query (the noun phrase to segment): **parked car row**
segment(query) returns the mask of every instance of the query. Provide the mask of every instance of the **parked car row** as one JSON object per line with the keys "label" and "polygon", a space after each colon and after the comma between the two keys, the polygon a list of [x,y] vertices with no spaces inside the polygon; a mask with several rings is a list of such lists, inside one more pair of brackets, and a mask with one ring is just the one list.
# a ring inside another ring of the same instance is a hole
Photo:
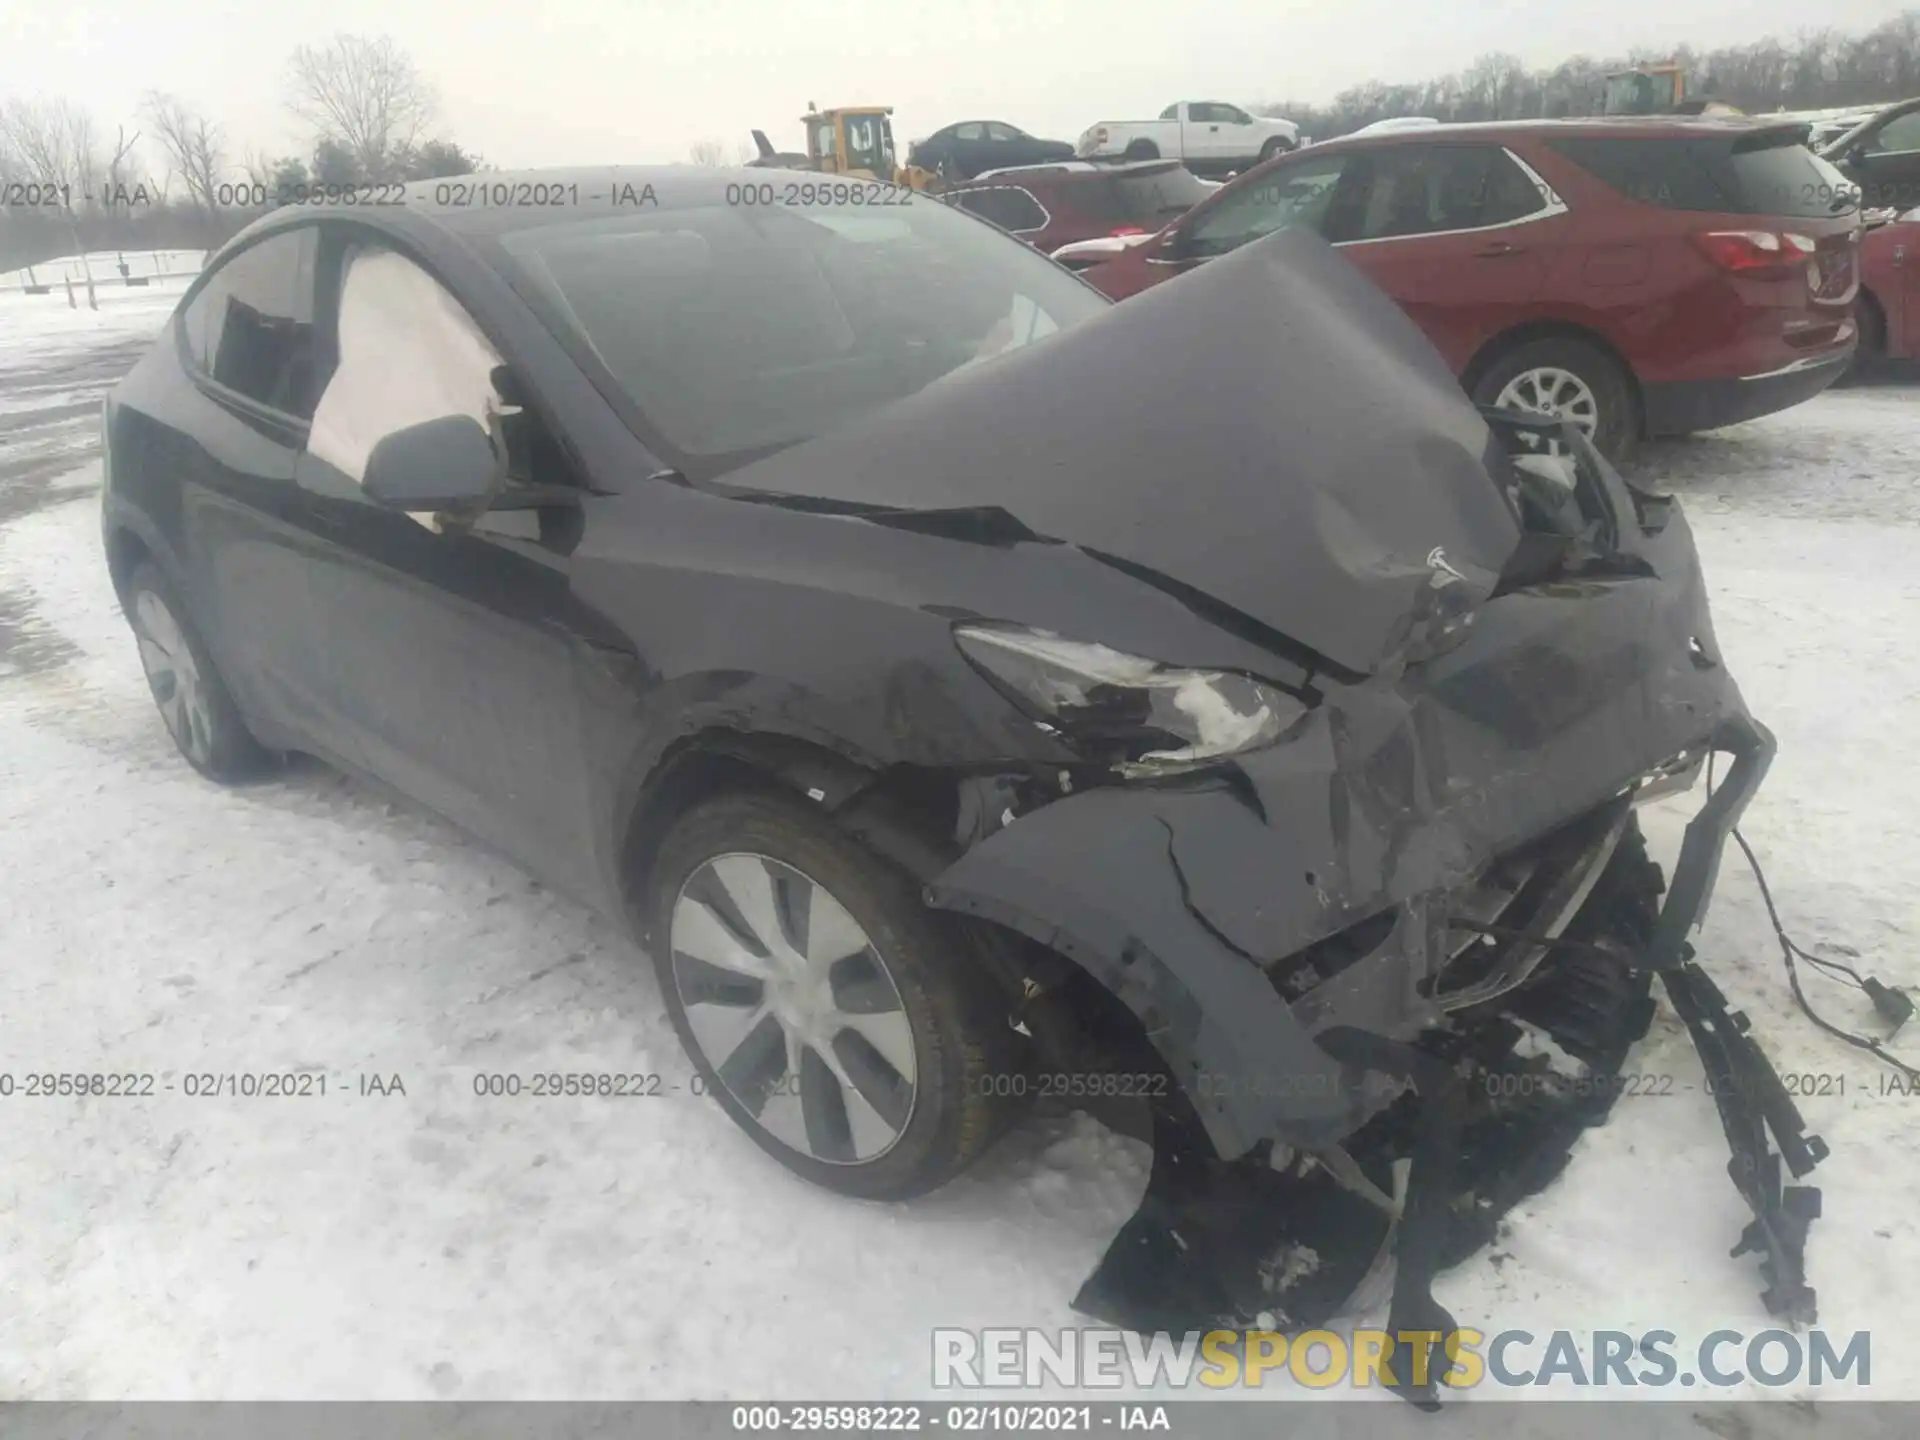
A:
{"label": "parked car row", "polygon": [[1222,102],[1183,102],[1168,106],[1157,119],[1146,121],[1100,121],[1083,132],[1076,144],[1036,137],[1002,120],[972,120],[949,125],[909,146],[908,164],[939,174],[950,183],[973,179],[985,171],[1074,160],[1135,162],[1164,159],[1182,161],[1198,175],[1226,175],[1304,144],[1298,125],[1284,119],[1253,116],[1240,107]]}
{"label": "parked car row", "polygon": [[[1111,298],[1126,299],[1281,229],[1315,230],[1403,307],[1480,402],[1523,406],[1572,419],[1604,452],[1619,458],[1641,439],[1718,427],[1794,405],[1820,392],[1846,371],[1858,344],[1862,218],[1848,178],[1806,148],[1806,125],[1743,118],[1658,118],[1413,126],[1332,140],[1262,164],[1198,202],[1152,237],[1077,247],[1062,257]],[[1914,343],[1909,245],[1895,233],[1871,247],[1898,268],[1898,283],[1876,284],[1874,340],[1901,354]]]}
{"label": "parked car row", "polygon": [[[1642,438],[1713,428],[1794,405],[1820,392],[1862,358],[1920,356],[1920,99],[1862,114],[1815,149],[1808,117],[1648,117],[1458,125],[1401,116],[1301,151],[1297,126],[1259,121],[1232,106],[1174,105],[1156,122],[1102,122],[1083,135],[1074,160],[1060,142],[1031,142],[1047,159],[977,171],[949,188],[947,200],[1044,251],[1120,300],[1276,230],[1298,226],[1317,231],[1402,304],[1481,402],[1525,404],[1574,419],[1606,453],[1620,458]],[[1199,178],[1205,144],[1258,163],[1223,186]],[[1169,136],[1184,162],[1159,155]]]}

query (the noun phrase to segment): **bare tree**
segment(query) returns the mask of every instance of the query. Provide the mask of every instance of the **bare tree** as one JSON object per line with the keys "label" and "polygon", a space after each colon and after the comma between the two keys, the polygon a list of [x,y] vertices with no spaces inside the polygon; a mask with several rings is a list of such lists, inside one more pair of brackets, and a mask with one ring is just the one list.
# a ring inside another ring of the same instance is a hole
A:
{"label": "bare tree", "polygon": [[278,162],[258,149],[249,148],[240,162],[240,167],[246,178],[251,190],[257,193],[271,193],[274,187],[274,180]]}
{"label": "bare tree", "polygon": [[1752,113],[1885,103],[1920,91],[1920,9],[1910,9],[1864,33],[1845,34],[1829,30],[1807,31],[1786,42],[1770,36],[1710,51],[1632,47],[1610,56],[1573,56],[1550,70],[1528,71],[1516,58],[1500,55],[1483,56],[1465,69],[1420,83],[1390,85],[1372,81],[1346,89],[1325,106],[1286,104],[1259,107],[1295,119],[1316,136],[1331,139],[1377,119],[1400,115],[1426,115],[1449,121],[1522,118],[1536,115],[1591,114],[1598,105],[1605,73],[1622,67],[1672,61],[1684,69],[1688,95],[1721,100]]}
{"label": "bare tree", "polygon": [[170,172],[179,174],[190,202],[210,212],[216,208],[216,193],[226,166],[221,129],[189,108],[176,97],[151,91],[143,103],[144,116],[166,158]]}
{"label": "bare tree", "polygon": [[138,158],[133,151],[140,138],[139,131],[128,139],[124,125],[117,128],[114,150],[106,165],[107,191],[105,199],[109,206],[123,207],[131,203],[131,195],[143,180],[143,173]]}
{"label": "bare tree", "polygon": [[381,180],[418,145],[438,106],[434,91],[410,59],[389,39],[341,35],[320,46],[298,46],[292,55],[290,110],[316,128],[321,137],[336,139],[354,158],[368,179]]}
{"label": "bare tree", "polygon": [[697,165],[711,167],[745,166],[756,157],[757,152],[753,146],[745,142],[737,142],[730,151],[724,142],[708,139],[696,142],[690,149],[690,160]]}
{"label": "bare tree", "polygon": [[0,104],[0,151],[8,156],[8,165],[26,181],[64,190],[63,203],[69,209],[92,194],[99,177],[100,157],[90,116],[63,100],[37,101],[14,98]]}

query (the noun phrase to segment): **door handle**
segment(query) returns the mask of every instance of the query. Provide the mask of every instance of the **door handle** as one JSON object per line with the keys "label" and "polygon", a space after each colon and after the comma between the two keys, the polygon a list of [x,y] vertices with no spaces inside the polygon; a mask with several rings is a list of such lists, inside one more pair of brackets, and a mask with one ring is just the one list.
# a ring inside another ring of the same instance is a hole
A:
{"label": "door handle", "polygon": [[1507,242],[1491,242],[1474,253],[1477,258],[1505,258],[1523,253],[1521,248]]}

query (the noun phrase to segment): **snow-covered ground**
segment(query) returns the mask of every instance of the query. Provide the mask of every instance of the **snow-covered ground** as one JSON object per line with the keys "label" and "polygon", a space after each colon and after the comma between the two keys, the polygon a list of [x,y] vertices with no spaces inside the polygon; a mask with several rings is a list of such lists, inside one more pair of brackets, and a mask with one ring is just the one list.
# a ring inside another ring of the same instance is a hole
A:
{"label": "snow-covered ground", "polygon": [[[1079,1115],[1035,1123],[945,1192],[911,1206],[862,1206],[805,1186],[761,1155],[709,1101],[693,1098],[649,968],[607,927],[438,823],[314,767],[235,792],[203,783],[176,756],[151,705],[97,552],[97,459],[68,448],[59,477],[10,466],[7,444],[38,433],[27,390],[50,412],[97,400],[104,367],[165,308],[156,292],[147,311],[40,312],[24,331],[5,296],[0,345],[0,1072],[158,1073],[177,1084],[147,1099],[0,1097],[0,1398],[590,1398],[917,1395],[930,1385],[930,1327],[1074,1326],[1068,1302],[1144,1189],[1148,1151]],[[1755,710],[1780,734],[1781,756],[1745,824],[1795,937],[1899,984],[1920,980],[1916,728],[1920,728],[1920,390],[1888,386],[1833,393],[1791,413],[1660,450],[1649,468],[1685,494],[1713,583],[1721,640]],[[1691,1344],[1715,1329],[1767,1330],[1752,1260],[1726,1256],[1747,1217],[1725,1173],[1727,1153],[1684,1032],[1664,1014],[1630,1069],[1680,1077],[1674,1095],[1625,1098],[1555,1186],[1514,1215],[1501,1243],[1444,1278],[1438,1297],[1465,1324],[1496,1329],[1669,1329]],[[1872,1397],[1920,1399],[1920,1100],[1881,1095],[1876,1064],[1817,1033],[1793,1008],[1753,880],[1730,858],[1699,950],[1786,1071],[1843,1076],[1845,1093],[1806,1098],[1810,1124],[1833,1145],[1809,1258],[1827,1330],[1873,1332]],[[621,1101],[480,1098],[473,1077],[503,1071],[659,1073],[681,1093]],[[185,1097],[184,1075],[318,1069],[329,1078],[324,1098]],[[1856,994],[1809,976],[1814,1002],[1848,1025],[1873,1024]],[[1670,852],[1686,809],[1655,816],[1656,843]],[[363,1076],[399,1077],[405,1093],[362,1094]]]}
{"label": "snow-covered ground", "polygon": [[77,309],[70,306],[63,286],[42,297],[0,289],[0,521],[35,507],[51,493],[97,486],[97,478],[78,468],[98,449],[98,424],[103,396],[133,364],[179,300],[187,280],[163,280],[145,288],[97,287],[97,309],[88,308],[84,291],[76,291]]}

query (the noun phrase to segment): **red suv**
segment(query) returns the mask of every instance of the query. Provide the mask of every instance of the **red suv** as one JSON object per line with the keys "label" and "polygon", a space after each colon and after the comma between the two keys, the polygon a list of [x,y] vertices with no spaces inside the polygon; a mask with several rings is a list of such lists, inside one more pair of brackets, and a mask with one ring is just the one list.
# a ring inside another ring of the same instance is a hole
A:
{"label": "red suv", "polygon": [[1742,118],[1702,117],[1440,125],[1319,144],[1250,170],[1144,244],[1083,272],[1091,283],[1119,300],[1280,228],[1311,226],[1399,303],[1437,346],[1476,401],[1548,411],[1573,420],[1615,458],[1641,438],[1713,428],[1785,408],[1816,395],[1845,371],[1855,346],[1860,224],[1857,187],[1805,148],[1806,126]]}
{"label": "red suv", "polygon": [[1920,359],[1920,208],[1914,208],[1891,222],[1869,230],[1862,243],[1862,283],[1857,314],[1861,332],[1860,350],[1867,359]]}
{"label": "red suv", "polygon": [[1153,234],[1221,188],[1194,177],[1178,159],[1114,165],[1075,162],[1008,168],[987,172],[944,193],[943,198],[1048,253],[1070,243],[1111,236]]}

